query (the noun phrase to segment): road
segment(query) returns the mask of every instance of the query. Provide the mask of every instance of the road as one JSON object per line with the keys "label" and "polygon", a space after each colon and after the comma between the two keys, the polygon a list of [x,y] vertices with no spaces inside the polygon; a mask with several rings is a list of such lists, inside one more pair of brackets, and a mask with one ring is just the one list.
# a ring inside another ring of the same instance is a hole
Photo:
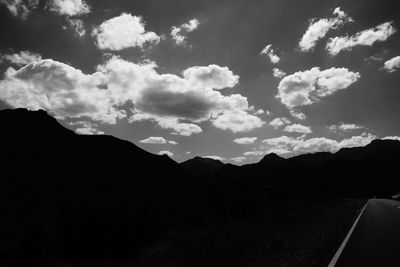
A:
{"label": "road", "polygon": [[398,201],[379,199],[370,199],[367,204],[355,227],[337,261],[335,267],[355,267],[359,266],[366,267],[372,266],[377,267],[400,267],[400,202]]}

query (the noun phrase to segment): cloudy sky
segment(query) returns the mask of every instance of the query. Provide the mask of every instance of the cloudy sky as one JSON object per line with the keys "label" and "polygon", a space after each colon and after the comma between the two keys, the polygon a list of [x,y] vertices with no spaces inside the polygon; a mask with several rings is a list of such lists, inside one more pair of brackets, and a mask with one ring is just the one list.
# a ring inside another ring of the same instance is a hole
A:
{"label": "cloudy sky", "polygon": [[153,153],[165,153],[180,162],[198,155],[211,157],[237,164],[256,162],[264,155],[273,152],[288,157],[302,153],[321,151],[335,152],[341,148],[364,145],[377,138],[399,139],[400,89],[400,19],[395,0],[301,1],[277,0],[202,0],[135,1],[123,0],[110,1],[104,0],[0,0],[0,109],[23,107],[34,110],[45,109],[67,127],[81,134],[107,134],[128,140]]}

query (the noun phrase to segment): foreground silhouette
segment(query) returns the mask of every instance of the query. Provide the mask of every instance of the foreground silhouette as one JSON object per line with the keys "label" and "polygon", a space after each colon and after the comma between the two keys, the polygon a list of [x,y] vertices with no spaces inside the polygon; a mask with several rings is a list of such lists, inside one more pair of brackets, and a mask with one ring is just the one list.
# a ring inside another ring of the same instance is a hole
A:
{"label": "foreground silhouette", "polygon": [[397,165],[400,159],[400,141],[376,140],[365,147],[343,149],[336,153],[315,153],[284,159],[274,154],[267,155],[258,163],[239,167],[198,158],[186,163],[178,164],[166,156],[153,155],[128,142],[109,136],[89,136],[79,135],[63,127],[44,111],[28,111],[24,109],[0,111],[0,157],[1,179],[0,213],[3,219],[1,223],[0,265],[13,266],[43,266],[55,261],[68,262],[135,259],[142,254],[167,232],[200,228],[206,225],[214,225],[218,222],[257,216],[259,208],[266,209],[276,203],[304,203],[324,199],[336,199],[344,197],[368,198],[373,196],[388,197],[400,191]]}

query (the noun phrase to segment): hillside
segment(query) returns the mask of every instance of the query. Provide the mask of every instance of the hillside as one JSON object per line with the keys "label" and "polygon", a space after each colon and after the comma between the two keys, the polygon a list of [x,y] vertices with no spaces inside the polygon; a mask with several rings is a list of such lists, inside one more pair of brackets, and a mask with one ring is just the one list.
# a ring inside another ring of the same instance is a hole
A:
{"label": "hillside", "polygon": [[[173,233],[179,233],[199,229],[219,227],[224,224],[251,218],[267,228],[264,219],[281,214],[280,209],[297,209],[314,210],[313,205],[317,203],[321,211],[326,203],[320,199],[334,200],[345,197],[368,198],[374,196],[390,196],[400,191],[400,182],[397,176],[397,165],[400,159],[400,141],[376,140],[365,147],[343,149],[336,153],[315,153],[284,159],[274,154],[266,155],[260,162],[239,167],[210,159],[196,158],[179,165],[168,157],[151,154],[126,141],[110,136],[91,136],[79,135],[65,128],[45,112],[17,109],[0,111],[0,171],[0,211],[3,218],[0,222],[0,266],[26,266],[25,260],[43,267],[47,261],[82,262],[102,259],[123,261],[135,259],[153,249],[159,240]],[[240,224],[243,231],[252,230]]]}

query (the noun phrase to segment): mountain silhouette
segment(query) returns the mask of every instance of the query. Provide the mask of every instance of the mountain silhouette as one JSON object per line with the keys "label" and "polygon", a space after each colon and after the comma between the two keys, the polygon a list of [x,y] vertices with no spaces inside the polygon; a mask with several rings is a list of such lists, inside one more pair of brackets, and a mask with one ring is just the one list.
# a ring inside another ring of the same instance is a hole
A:
{"label": "mountain silhouette", "polygon": [[197,157],[179,164],[168,157],[151,154],[128,142],[108,135],[79,135],[65,128],[55,119],[43,111],[29,111],[25,109],[0,110],[0,210],[4,227],[0,227],[0,266],[29,266],[45,266],[47,261],[59,260],[70,262],[94,259],[123,260],[142,253],[157,240],[171,231],[195,228],[201,225],[212,225],[217,221],[225,221],[238,217],[255,216],[257,209],[277,200],[283,201],[300,198],[389,197],[400,192],[400,181],[397,167],[400,160],[400,142],[393,140],[376,140],[364,147],[344,148],[335,153],[321,152],[284,159],[275,154],[266,155],[260,162],[241,166],[226,164],[212,159]]}
{"label": "mountain silhouette", "polygon": [[196,156],[196,157],[193,158],[183,162],[180,165],[185,169],[191,173],[193,174],[200,175],[208,175],[214,173],[222,168],[225,164],[222,162],[218,160]]}
{"label": "mountain silhouette", "polygon": [[[166,156],[154,155],[139,148],[130,142],[106,135],[90,136],[77,134],[65,128],[44,111],[29,111],[25,109],[0,110],[0,173],[1,202],[16,199],[8,212],[13,215],[9,218],[11,225],[15,224],[15,234],[22,230],[17,228],[20,223],[34,221],[25,228],[31,228],[24,246],[15,250],[20,259],[31,257],[32,260],[45,254],[49,257],[83,258],[104,255],[108,257],[115,257],[128,251],[139,251],[139,247],[168,229],[184,220],[187,225],[195,206],[186,203],[202,202],[193,200],[196,196],[195,190],[201,188],[195,179],[188,179],[188,173],[178,164]],[[0,249],[0,261],[16,259]],[[55,244],[50,242],[51,236],[60,241]]]}

